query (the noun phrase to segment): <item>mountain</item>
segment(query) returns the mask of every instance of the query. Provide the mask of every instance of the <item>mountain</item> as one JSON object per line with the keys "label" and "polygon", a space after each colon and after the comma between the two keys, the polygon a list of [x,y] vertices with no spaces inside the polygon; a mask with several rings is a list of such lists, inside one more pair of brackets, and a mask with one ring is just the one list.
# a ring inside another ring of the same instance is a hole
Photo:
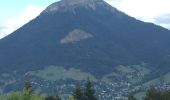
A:
{"label": "mountain", "polygon": [[4,76],[4,73],[15,73],[17,78],[22,77],[26,73],[30,71],[36,71],[45,69],[48,66],[59,66],[67,70],[74,68],[80,71],[89,73],[95,77],[96,79],[100,79],[104,76],[109,75],[113,72],[118,72],[117,68],[121,68],[117,66],[126,66],[122,68],[133,68],[128,66],[139,65],[148,65],[144,67],[149,71],[145,80],[149,80],[169,72],[170,68],[170,31],[166,29],[151,23],[146,23],[129,16],[113,7],[108,4],[102,0],[63,0],[58,2],[54,3],[45,9],[39,16],[23,26],[8,36],[0,40],[0,68],[1,76]]}

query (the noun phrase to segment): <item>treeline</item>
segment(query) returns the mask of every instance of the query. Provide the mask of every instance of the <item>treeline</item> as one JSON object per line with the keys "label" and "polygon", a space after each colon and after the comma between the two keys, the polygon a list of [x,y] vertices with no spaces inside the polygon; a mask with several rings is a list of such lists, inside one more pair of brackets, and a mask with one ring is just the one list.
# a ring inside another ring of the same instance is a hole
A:
{"label": "treeline", "polygon": [[[20,92],[13,92],[8,94],[4,96],[0,96],[0,100],[62,100],[58,95],[54,96],[47,96],[41,95],[37,93],[35,93],[32,89],[32,85],[30,81],[29,81],[25,82],[25,84],[24,89]],[[84,86],[82,87],[78,84],[76,85],[74,90],[73,91],[72,96],[70,96],[66,99],[69,100],[98,100],[98,99],[95,93],[95,90],[92,83],[89,78],[88,78]],[[153,87],[152,87],[146,91],[146,94],[144,98],[142,99],[145,100],[170,100],[170,90],[161,90],[163,91],[158,90]],[[139,100],[137,99],[132,95],[128,97],[128,100]]]}
{"label": "treeline", "polygon": [[[143,100],[170,100],[170,90],[159,90],[155,89],[152,85],[150,88],[150,90],[149,88],[146,92],[145,98],[144,96]],[[138,100],[133,96],[129,96],[128,99],[129,100]]]}
{"label": "treeline", "polygon": [[[13,92],[4,96],[2,96],[1,95],[0,100],[61,100],[61,99],[58,95],[54,96],[44,96],[34,92],[32,89],[32,85],[30,81],[26,81],[24,87],[24,89],[20,92]],[[76,86],[74,90],[73,91],[72,96],[70,96],[66,99],[69,100],[98,100],[96,95],[95,92],[95,88],[94,90],[93,85],[89,78],[88,78],[84,86],[82,88],[78,83]]]}

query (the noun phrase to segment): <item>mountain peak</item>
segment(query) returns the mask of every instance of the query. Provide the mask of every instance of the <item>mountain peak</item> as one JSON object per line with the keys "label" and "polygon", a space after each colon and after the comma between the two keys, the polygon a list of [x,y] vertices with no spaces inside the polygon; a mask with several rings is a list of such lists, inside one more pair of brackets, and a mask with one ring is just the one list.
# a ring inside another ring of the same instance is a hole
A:
{"label": "mountain peak", "polygon": [[65,4],[69,5],[73,6],[71,5],[82,4],[89,4],[93,3],[94,4],[96,2],[101,2],[103,0],[62,0],[61,2],[65,3]]}
{"label": "mountain peak", "polygon": [[95,9],[97,4],[104,4],[106,3],[102,0],[61,0],[61,1],[53,3],[53,4],[48,7],[47,8],[44,12],[55,12],[59,10],[65,11],[69,10],[73,10],[75,8],[79,6],[88,7],[93,8],[91,9]]}

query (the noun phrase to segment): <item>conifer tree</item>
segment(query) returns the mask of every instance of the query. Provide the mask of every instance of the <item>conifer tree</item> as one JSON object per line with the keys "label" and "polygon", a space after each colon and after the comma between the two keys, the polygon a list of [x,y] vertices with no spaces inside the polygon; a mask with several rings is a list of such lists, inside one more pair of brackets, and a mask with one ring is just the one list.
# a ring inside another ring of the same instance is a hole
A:
{"label": "conifer tree", "polygon": [[152,85],[149,90],[146,92],[146,96],[145,96],[144,100],[161,100],[161,92],[157,91]]}
{"label": "conifer tree", "polygon": [[61,98],[57,95],[55,96],[49,96],[44,99],[46,100],[61,100]]}
{"label": "conifer tree", "polygon": [[75,100],[84,100],[84,94],[79,84],[77,84],[74,91],[73,90],[73,95]]}
{"label": "conifer tree", "polygon": [[30,93],[34,92],[33,91],[32,88],[32,84],[30,79],[28,78],[25,82],[24,86],[24,90],[29,92]]}
{"label": "conifer tree", "polygon": [[57,94],[56,96],[56,100],[61,100],[61,99]]}
{"label": "conifer tree", "polygon": [[90,78],[87,78],[87,81],[85,85],[84,96],[85,96],[85,100],[97,100],[97,98],[95,94],[95,90],[94,90],[92,82],[91,83]]}
{"label": "conifer tree", "polygon": [[170,100],[170,90],[165,90],[161,92],[161,100]]}
{"label": "conifer tree", "polygon": [[132,95],[128,97],[128,100],[138,100],[133,96]]}

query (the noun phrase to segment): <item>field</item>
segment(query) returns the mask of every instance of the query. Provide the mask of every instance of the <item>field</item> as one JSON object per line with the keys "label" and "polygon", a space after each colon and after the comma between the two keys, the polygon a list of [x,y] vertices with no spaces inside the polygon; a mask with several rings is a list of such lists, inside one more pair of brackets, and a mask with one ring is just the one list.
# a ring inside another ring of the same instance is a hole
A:
{"label": "field", "polygon": [[95,81],[97,80],[94,76],[89,73],[83,72],[81,70],[72,68],[68,69],[69,70],[62,68],[64,67],[50,66],[42,70],[34,71],[29,72],[30,75],[33,75],[43,79],[54,81],[59,80],[65,80],[70,79],[77,80],[81,81],[79,80],[84,80],[88,77],[93,80]]}

